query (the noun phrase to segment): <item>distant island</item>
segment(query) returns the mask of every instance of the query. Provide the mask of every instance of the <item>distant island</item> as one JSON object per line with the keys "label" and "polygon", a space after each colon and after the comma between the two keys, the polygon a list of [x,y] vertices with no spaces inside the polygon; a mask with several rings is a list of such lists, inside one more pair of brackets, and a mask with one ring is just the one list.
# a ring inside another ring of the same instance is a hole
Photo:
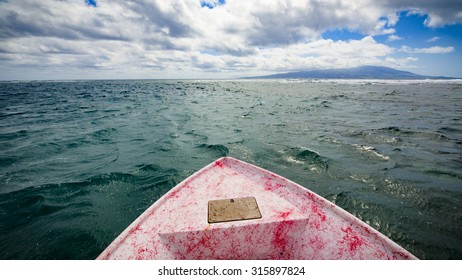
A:
{"label": "distant island", "polygon": [[246,77],[243,79],[457,79],[452,77],[436,76],[425,76],[406,71],[397,70],[392,68],[379,66],[360,66],[360,67],[336,69],[313,70],[309,71],[303,71],[283,73],[263,76]]}

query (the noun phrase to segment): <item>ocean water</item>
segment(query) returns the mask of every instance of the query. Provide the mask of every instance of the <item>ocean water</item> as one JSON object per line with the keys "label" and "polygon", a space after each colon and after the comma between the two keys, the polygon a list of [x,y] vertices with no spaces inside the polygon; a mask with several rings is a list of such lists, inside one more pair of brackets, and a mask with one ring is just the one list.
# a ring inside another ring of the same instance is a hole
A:
{"label": "ocean water", "polygon": [[93,259],[142,212],[175,185],[205,165],[222,156],[232,156],[275,172],[310,189],[355,215],[422,259],[462,259],[462,81],[390,81],[268,80],[193,81],[159,80],[110,80],[104,81],[54,81],[0,82],[0,259]]}

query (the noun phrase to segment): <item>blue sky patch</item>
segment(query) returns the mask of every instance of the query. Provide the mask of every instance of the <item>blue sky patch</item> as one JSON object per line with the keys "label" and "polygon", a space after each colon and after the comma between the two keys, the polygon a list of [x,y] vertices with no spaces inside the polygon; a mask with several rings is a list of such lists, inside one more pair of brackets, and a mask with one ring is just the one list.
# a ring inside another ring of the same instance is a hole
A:
{"label": "blue sky patch", "polygon": [[347,29],[336,29],[334,30],[329,30],[323,33],[322,35],[323,39],[331,39],[334,41],[343,40],[341,41],[356,40],[360,40],[366,36],[356,31],[351,31]]}
{"label": "blue sky patch", "polygon": [[200,1],[201,7],[206,7],[210,9],[212,9],[216,7],[216,6],[220,6],[226,4],[226,0],[202,0]]}
{"label": "blue sky patch", "polygon": [[442,27],[432,28],[425,25],[425,21],[428,20],[428,15],[423,15],[404,11],[399,14],[399,20],[394,28],[395,28],[396,32],[394,35],[398,36],[400,39],[391,43],[388,39],[388,36],[375,36],[376,40],[381,43],[385,43],[392,46],[406,45],[411,47],[420,48],[434,46],[435,44],[444,46],[449,45],[461,45],[462,43],[461,37],[457,34],[462,34],[462,25],[459,24],[455,25],[449,25]]}
{"label": "blue sky patch", "polygon": [[85,0],[85,3],[89,6],[97,7],[97,5],[96,0]]}

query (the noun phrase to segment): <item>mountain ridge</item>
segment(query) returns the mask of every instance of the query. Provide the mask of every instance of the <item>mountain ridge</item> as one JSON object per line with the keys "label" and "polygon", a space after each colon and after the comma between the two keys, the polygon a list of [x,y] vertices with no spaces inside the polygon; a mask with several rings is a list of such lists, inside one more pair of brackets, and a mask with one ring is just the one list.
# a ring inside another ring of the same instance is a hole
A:
{"label": "mountain ridge", "polygon": [[249,77],[244,77],[244,79],[458,79],[453,77],[420,75],[407,71],[398,70],[393,68],[381,66],[358,66],[360,67],[348,68],[330,69],[314,70],[291,72],[268,75]]}

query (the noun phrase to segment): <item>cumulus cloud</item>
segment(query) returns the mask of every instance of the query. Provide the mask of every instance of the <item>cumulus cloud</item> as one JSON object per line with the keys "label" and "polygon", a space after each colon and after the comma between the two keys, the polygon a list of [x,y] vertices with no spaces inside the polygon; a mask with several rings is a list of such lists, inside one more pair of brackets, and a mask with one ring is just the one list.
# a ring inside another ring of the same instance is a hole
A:
{"label": "cumulus cloud", "polygon": [[444,54],[453,52],[456,49],[453,47],[446,47],[436,46],[428,48],[412,48],[408,46],[404,46],[399,50],[402,52],[419,54]]}
{"label": "cumulus cloud", "polygon": [[450,0],[426,0],[422,1],[406,0],[388,0],[386,1],[377,1],[377,3],[382,9],[392,11],[408,11],[424,15],[429,15],[425,23],[428,27],[440,27],[446,25],[458,23],[462,22],[462,6],[460,1]]}
{"label": "cumulus cloud", "polygon": [[[381,61],[385,58],[393,53],[393,48],[377,42],[371,37],[366,37],[360,40],[338,41],[334,41],[330,39],[319,39],[307,43],[302,42],[288,46],[283,46],[270,48],[260,49],[257,55],[246,57],[225,57],[206,54],[198,54],[196,57],[198,61],[207,65],[209,69],[220,69],[226,71],[244,70],[250,67],[257,67],[263,71],[274,72],[287,71],[287,69],[296,70],[333,68],[333,64],[336,68],[353,67],[363,65],[383,65],[392,66],[394,63]],[[405,60],[395,60],[403,65]]]}
{"label": "cumulus cloud", "polygon": [[393,35],[388,36],[387,41],[394,41],[403,40],[403,38],[397,35],[393,34]]}
{"label": "cumulus cloud", "polygon": [[[41,67],[45,65],[72,69],[85,68],[137,73],[146,73],[146,69],[168,73],[203,71],[207,72],[260,71],[339,67],[349,67],[364,64],[373,64],[393,66],[410,63],[412,59],[393,59],[394,48],[376,42],[372,36],[387,35],[390,41],[400,39],[395,30],[400,11],[406,10],[429,15],[425,24],[434,27],[462,21],[462,8],[447,0],[423,0],[416,6],[415,1],[331,0],[288,1],[284,0],[267,1],[263,0],[244,1],[232,0],[136,0],[98,0],[94,1],[82,0],[22,0],[18,1],[0,1],[0,56],[2,72],[21,67]],[[359,40],[337,41],[322,39],[322,34],[330,30],[346,30],[362,34],[364,38]],[[406,53],[441,53],[455,51],[450,47],[435,47],[428,49],[413,49],[404,46],[400,51]]]}

